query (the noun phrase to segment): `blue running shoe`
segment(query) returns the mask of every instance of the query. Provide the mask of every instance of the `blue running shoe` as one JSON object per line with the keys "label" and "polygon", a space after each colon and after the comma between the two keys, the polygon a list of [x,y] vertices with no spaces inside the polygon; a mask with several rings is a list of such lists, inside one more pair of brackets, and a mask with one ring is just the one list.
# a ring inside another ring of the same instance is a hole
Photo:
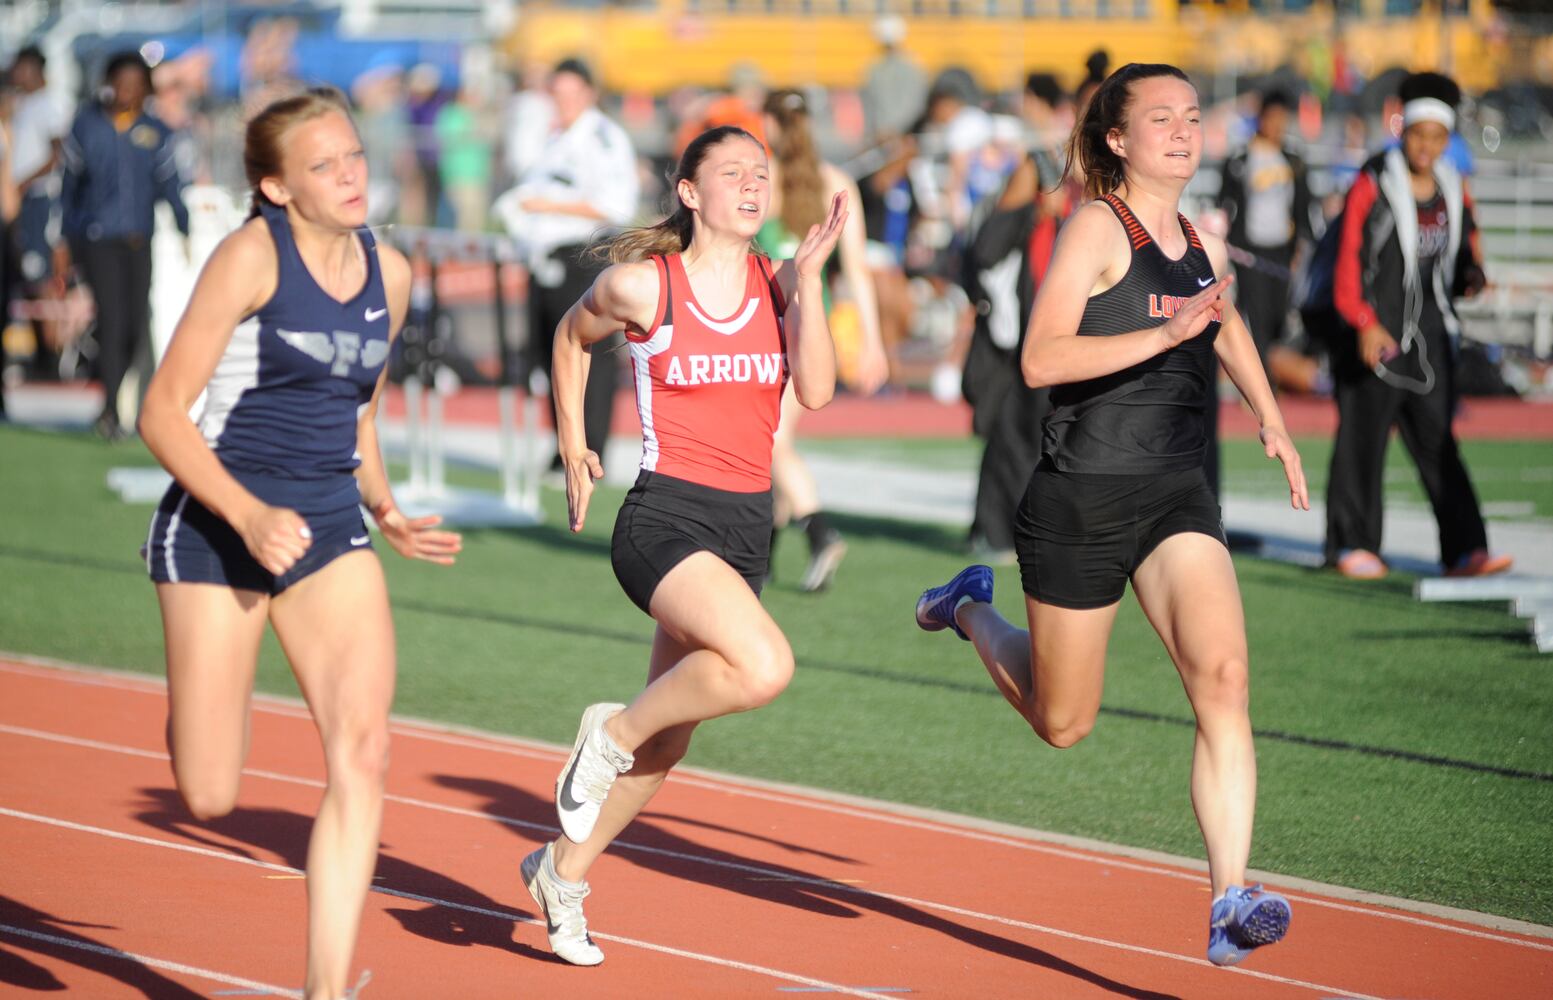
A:
{"label": "blue running shoe", "polygon": [[961,639],[969,639],[955,621],[955,609],[964,597],[976,602],[991,603],[993,596],[993,571],[989,566],[977,564],[967,567],[945,585],[926,590],[918,599],[915,611],[916,622],[924,631],[936,631],[950,627]]}
{"label": "blue running shoe", "polygon": [[1236,965],[1258,947],[1279,942],[1287,932],[1291,919],[1291,909],[1287,900],[1279,895],[1264,892],[1260,884],[1247,888],[1232,886],[1212,905],[1207,957],[1214,964],[1224,966]]}

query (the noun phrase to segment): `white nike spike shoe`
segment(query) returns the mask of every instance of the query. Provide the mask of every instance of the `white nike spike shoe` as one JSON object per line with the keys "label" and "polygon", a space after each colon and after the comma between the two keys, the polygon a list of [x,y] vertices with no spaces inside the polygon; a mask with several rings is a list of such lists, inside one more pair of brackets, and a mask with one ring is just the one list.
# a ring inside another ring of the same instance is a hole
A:
{"label": "white nike spike shoe", "polygon": [[601,808],[616,777],[633,767],[634,756],[619,749],[603,730],[605,720],[623,709],[623,705],[615,703],[598,703],[585,710],[571,756],[557,779],[556,804],[561,827],[565,835],[575,843],[583,843],[592,832]]}
{"label": "white nike spike shoe", "polygon": [[587,883],[570,883],[562,881],[555,873],[552,854],[552,844],[548,843],[525,857],[520,866],[521,878],[545,919],[550,947],[554,954],[571,965],[594,966],[603,962],[605,956],[588,934],[582,902],[591,890]]}

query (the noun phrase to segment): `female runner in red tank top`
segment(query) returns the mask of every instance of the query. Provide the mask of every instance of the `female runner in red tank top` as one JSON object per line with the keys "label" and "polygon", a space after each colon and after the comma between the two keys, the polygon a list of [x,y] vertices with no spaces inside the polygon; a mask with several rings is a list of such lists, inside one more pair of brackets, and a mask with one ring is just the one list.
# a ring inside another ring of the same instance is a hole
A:
{"label": "female runner in red tank top", "polygon": [[757,597],[768,561],[772,516],[769,466],[784,388],[789,379],[802,406],[822,408],[835,392],[836,361],[822,299],[822,269],[847,219],[846,196],[837,194],[824,221],[810,229],[792,259],[775,266],[750,248],[770,205],[769,167],[764,146],[741,128],[725,126],[703,133],[684,151],[674,178],[676,210],[656,226],[626,232],[605,246],[613,262],[562,320],[554,335],[554,393],[572,531],[581,531],[601,459],[586,447],[581,417],[590,346],[624,327],[630,342],[644,442],[641,474],[618,514],[612,545],[612,564],[627,595],[657,622],[645,690],[628,706],[601,703],[586,709],[571,758],[557,780],[557,807],[564,835],[523,861],[522,879],[546,916],[551,948],[572,964],[597,965],[604,956],[588,936],[581,905],[589,866],[643,808],[684,753],[698,722],[766,705],[785,688],[795,667],[791,647]]}
{"label": "female runner in red tank top", "polygon": [[1071,747],[1091,731],[1101,704],[1107,643],[1127,581],[1177,667],[1197,721],[1190,799],[1205,841],[1212,891],[1207,957],[1225,966],[1282,937],[1291,918],[1287,900],[1244,885],[1251,844],[1257,770],[1248,707],[1248,652],[1242,605],[1218,506],[1203,474],[1204,419],[1216,405],[1216,361],[1222,364],[1259,419],[1266,456],[1283,463],[1294,509],[1309,509],[1305,477],[1246,326],[1221,296],[1229,284],[1225,243],[1195,230],[1179,212],[1179,199],[1197,169],[1203,139],[1197,92],[1173,66],[1129,64],[1110,76],[1089,101],[1070,143],[1069,170],[1078,165],[1090,199],[1065,225],[1032,311],[1022,357],[1023,374],[1032,387],[1051,386],[1053,408],[1043,432],[1043,454],[1020,506],[1015,530],[1029,630],[1010,625],[993,606],[991,568],[976,565],[918,598],[916,621],[925,630],[951,629],[970,641],[1002,695],[1041,738],[1056,748]]}

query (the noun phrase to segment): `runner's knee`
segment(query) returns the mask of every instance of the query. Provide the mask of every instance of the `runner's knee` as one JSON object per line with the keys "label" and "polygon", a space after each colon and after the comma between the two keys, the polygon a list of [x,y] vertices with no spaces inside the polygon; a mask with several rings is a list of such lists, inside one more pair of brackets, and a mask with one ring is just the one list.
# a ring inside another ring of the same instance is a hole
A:
{"label": "runner's knee", "polygon": [[1245,715],[1249,706],[1249,681],[1247,664],[1242,656],[1225,656],[1211,659],[1192,670],[1190,688],[1191,700],[1199,716],[1207,713]]}
{"label": "runner's knee", "polygon": [[237,775],[191,775],[174,765],[174,773],[179,793],[189,812],[199,821],[207,822],[221,818],[231,813],[235,807],[238,793],[239,779]]}
{"label": "runner's knee", "polygon": [[794,660],[790,645],[780,633],[773,629],[771,634],[762,641],[752,644],[731,662],[738,672],[742,691],[741,709],[746,710],[765,706],[781,694],[790,681],[794,670]]}
{"label": "runner's knee", "polygon": [[327,753],[331,783],[367,788],[381,789],[386,779],[389,763],[389,735],[385,719],[382,723],[366,723],[344,727],[341,732],[332,737]]}
{"label": "runner's knee", "polygon": [[1056,749],[1068,749],[1080,742],[1092,731],[1095,720],[1093,715],[1083,716],[1067,713],[1037,710],[1029,720],[1036,735]]}

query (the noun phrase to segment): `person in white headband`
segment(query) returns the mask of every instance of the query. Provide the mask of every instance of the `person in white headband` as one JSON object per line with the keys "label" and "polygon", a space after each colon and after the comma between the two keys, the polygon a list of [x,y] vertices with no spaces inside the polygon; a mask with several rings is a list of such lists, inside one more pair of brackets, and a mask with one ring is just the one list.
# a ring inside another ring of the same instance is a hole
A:
{"label": "person in white headband", "polygon": [[1384,459],[1391,430],[1396,427],[1419,472],[1438,524],[1441,570],[1449,576],[1482,576],[1510,569],[1512,556],[1490,552],[1482,510],[1452,427],[1456,393],[1456,341],[1462,330],[1453,299],[1480,291],[1485,281],[1468,183],[1447,156],[1461,94],[1456,83],[1444,75],[1426,72],[1409,75],[1399,87],[1403,124],[1399,144],[1376,155],[1361,170],[1346,198],[1333,277],[1333,306],[1353,335],[1336,337],[1332,366],[1339,420],[1328,484],[1326,558],[1339,573],[1355,579],[1377,579],[1389,571],[1379,552],[1383,531]]}
{"label": "person in white headband", "polygon": [[1434,122],[1444,126],[1449,131],[1455,128],[1456,113],[1451,105],[1438,98],[1425,96],[1412,99],[1404,105],[1402,115],[1404,129],[1422,122]]}

